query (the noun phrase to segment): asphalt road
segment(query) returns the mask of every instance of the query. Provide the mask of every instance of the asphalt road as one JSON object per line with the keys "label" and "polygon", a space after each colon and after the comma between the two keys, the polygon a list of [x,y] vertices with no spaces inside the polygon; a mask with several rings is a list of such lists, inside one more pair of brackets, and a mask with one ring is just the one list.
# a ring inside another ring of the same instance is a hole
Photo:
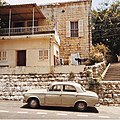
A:
{"label": "asphalt road", "polygon": [[74,108],[55,107],[41,107],[37,109],[31,109],[25,104],[20,101],[1,101],[0,99],[0,119],[32,119],[45,119],[49,120],[58,119],[68,119],[73,120],[77,119],[82,120],[101,120],[119,120],[120,118],[120,107],[110,106],[101,106],[96,108],[94,107],[89,107],[87,111],[85,112],[78,112],[74,110]]}

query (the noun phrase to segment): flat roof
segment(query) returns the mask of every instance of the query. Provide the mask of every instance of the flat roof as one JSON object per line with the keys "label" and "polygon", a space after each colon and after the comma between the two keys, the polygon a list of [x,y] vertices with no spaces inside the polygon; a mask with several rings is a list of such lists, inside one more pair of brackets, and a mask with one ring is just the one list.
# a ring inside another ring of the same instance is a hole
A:
{"label": "flat roof", "polygon": [[54,2],[54,1],[50,3],[39,5],[42,6],[50,6],[53,5],[51,6],[63,4],[72,3],[85,2],[90,2],[91,4],[92,0],[70,0],[68,1],[58,2]]}
{"label": "flat roof", "polygon": [[11,5],[1,6],[0,9],[0,16],[3,17],[5,16],[5,18],[9,18],[9,14],[11,9],[11,16],[12,14],[11,18],[12,16],[12,21],[15,20],[13,21],[22,20],[32,20],[33,18],[33,6],[34,8],[34,18],[37,19],[44,19],[45,17],[41,11],[39,7],[40,6],[38,6],[35,4],[24,4],[20,5]]}

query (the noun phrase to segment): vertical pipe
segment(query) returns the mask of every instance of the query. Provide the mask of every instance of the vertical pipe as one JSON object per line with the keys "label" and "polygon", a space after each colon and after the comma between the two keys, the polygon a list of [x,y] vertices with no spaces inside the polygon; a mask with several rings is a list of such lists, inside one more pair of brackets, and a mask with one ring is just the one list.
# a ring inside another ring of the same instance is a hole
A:
{"label": "vertical pipe", "polygon": [[11,29],[11,7],[9,10],[9,35],[10,37]]}
{"label": "vertical pipe", "polygon": [[50,36],[49,47],[49,61],[50,71],[51,73],[51,44],[52,36]]}
{"label": "vertical pipe", "polygon": [[88,32],[89,30],[88,37],[89,43],[88,41],[89,47],[89,53],[88,57],[90,58],[90,55],[92,43],[91,44],[92,40],[92,36],[91,25],[91,20],[92,22],[91,17],[91,9],[92,1],[90,0],[88,2],[88,7],[87,5],[88,9],[87,8],[88,12],[88,24],[89,22],[88,29],[89,29]]}
{"label": "vertical pipe", "polygon": [[33,14],[32,27],[32,34],[34,34],[34,25],[35,13],[35,8],[34,10],[35,7],[33,5]]}

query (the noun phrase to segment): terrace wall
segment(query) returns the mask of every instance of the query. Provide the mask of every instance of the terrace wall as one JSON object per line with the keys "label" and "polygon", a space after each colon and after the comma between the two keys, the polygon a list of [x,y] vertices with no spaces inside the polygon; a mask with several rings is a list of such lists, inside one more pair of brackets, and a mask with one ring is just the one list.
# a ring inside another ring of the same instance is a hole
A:
{"label": "terrace wall", "polygon": [[[30,89],[41,88],[47,88],[47,87],[51,82],[58,81],[73,81],[77,82],[81,84],[87,89],[89,89],[89,78],[86,73],[80,73],[72,75],[71,74],[63,73],[58,73],[54,74],[21,74],[23,75],[17,74],[9,74],[0,75],[0,99],[3,100],[23,100],[23,92],[25,92]],[[99,94],[101,104],[108,105],[115,105],[119,106],[120,104],[120,81],[114,82],[115,81],[109,82],[111,81],[107,82],[103,81],[100,86],[99,88],[95,86],[93,90]]]}

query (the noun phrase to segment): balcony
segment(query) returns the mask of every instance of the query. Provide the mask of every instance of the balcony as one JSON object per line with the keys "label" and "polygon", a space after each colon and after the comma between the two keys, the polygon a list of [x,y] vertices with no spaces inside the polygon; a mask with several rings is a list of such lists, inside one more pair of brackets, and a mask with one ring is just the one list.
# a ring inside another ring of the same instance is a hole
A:
{"label": "balcony", "polygon": [[9,28],[11,29],[7,28],[1,28],[0,31],[0,36],[8,36],[23,35],[38,34],[44,34],[55,33],[54,26],[52,25],[48,25],[46,26],[41,26],[27,27],[21,27]]}

